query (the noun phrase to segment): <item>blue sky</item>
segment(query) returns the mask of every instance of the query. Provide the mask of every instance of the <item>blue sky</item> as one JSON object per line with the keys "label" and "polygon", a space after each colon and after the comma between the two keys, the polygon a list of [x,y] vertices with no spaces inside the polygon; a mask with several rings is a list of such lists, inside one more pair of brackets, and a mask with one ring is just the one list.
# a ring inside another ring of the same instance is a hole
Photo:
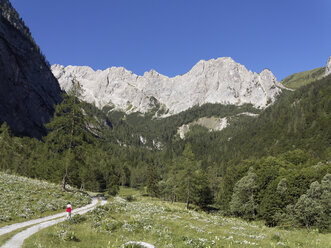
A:
{"label": "blue sky", "polygon": [[58,0],[54,1],[36,0],[11,0],[11,2],[30,29],[34,38],[51,64],[74,65],[87,65],[95,69],[105,69],[112,66],[122,66],[140,75],[152,68],[168,77],[186,73],[201,59],[208,59],[228,56],[255,72],[259,72],[268,67],[279,80],[293,73],[324,66],[331,53],[331,0],[138,0]]}

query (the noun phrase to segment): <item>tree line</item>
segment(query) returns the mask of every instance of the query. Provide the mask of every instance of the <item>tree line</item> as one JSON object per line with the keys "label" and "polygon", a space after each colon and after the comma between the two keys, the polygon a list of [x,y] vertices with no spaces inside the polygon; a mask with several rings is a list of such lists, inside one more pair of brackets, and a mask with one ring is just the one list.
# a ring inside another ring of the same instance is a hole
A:
{"label": "tree line", "polygon": [[[197,107],[186,112],[163,120],[142,119],[136,115],[126,116],[118,112],[111,112],[112,128],[107,128],[100,123],[108,123],[107,119],[101,120],[106,114],[97,112],[95,108],[78,100],[81,89],[74,80],[71,92],[63,97],[63,102],[56,107],[54,117],[47,126],[48,135],[39,140],[27,137],[13,137],[7,124],[3,123],[0,130],[0,169],[9,173],[15,173],[34,178],[39,178],[62,184],[63,191],[68,183],[84,190],[101,191],[114,196],[121,185],[139,188],[149,195],[173,202],[185,202],[187,207],[197,206],[205,210],[217,209],[225,214],[238,216],[249,220],[263,219],[267,225],[318,227],[321,231],[330,231],[330,151],[330,101],[331,89],[329,77],[295,91],[283,94],[277,102],[266,110],[257,118],[234,116],[230,126],[220,132],[212,132],[201,126],[193,126],[183,141],[176,134],[177,127],[202,116],[203,112]],[[237,107],[205,105],[204,110],[210,116],[221,116],[241,112]],[[163,149],[156,149],[140,142],[141,130],[157,135],[164,145]],[[133,120],[137,121],[133,128]]]}

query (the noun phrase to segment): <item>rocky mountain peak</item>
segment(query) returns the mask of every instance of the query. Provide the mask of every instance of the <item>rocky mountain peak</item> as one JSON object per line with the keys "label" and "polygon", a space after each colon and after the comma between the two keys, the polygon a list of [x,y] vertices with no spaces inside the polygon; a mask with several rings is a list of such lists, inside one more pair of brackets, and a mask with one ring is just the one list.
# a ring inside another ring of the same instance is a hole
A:
{"label": "rocky mountain peak", "polygon": [[167,110],[168,115],[178,113],[194,106],[209,103],[236,104],[241,105],[247,103],[251,103],[257,108],[264,108],[275,100],[275,97],[281,92],[282,86],[269,69],[263,70],[260,74],[249,71],[242,65],[236,62],[230,57],[211,59],[207,61],[201,59],[191,70],[185,74],[173,77],[167,77],[153,70],[145,72],[143,76],[139,76],[129,71],[122,67],[112,67],[104,71],[94,71],[85,67],[75,66],[69,66],[65,67],[57,65],[52,66],[52,70],[55,76],[64,90],[68,91],[70,87],[72,78],[75,77],[81,84],[85,92],[83,96],[84,100],[94,103],[101,108],[104,106],[109,105],[127,112],[133,112],[137,111],[145,113],[150,109],[160,106]]}
{"label": "rocky mountain peak", "polygon": [[144,73],[143,77],[158,77],[162,75],[160,74],[156,71],[153,69],[152,69],[149,71]]}
{"label": "rocky mountain peak", "polygon": [[331,74],[331,55],[328,59],[325,69],[325,76],[327,76]]}

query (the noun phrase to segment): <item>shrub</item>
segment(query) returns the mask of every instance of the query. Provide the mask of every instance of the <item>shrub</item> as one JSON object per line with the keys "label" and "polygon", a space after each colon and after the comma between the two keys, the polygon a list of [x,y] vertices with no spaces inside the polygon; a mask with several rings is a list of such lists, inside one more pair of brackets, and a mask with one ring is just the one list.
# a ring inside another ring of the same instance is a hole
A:
{"label": "shrub", "polygon": [[76,224],[86,221],[87,218],[86,217],[79,214],[75,214],[75,215],[67,221],[71,224]]}
{"label": "shrub", "polygon": [[135,201],[135,198],[131,195],[129,195],[124,198],[129,202]]}

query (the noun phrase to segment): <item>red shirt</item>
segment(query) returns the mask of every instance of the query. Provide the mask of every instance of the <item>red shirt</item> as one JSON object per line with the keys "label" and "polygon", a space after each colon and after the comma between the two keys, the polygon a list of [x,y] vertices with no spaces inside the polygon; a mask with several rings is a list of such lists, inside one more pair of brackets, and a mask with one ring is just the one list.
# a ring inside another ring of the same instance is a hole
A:
{"label": "red shirt", "polygon": [[71,212],[71,204],[69,204],[68,203],[66,212]]}

